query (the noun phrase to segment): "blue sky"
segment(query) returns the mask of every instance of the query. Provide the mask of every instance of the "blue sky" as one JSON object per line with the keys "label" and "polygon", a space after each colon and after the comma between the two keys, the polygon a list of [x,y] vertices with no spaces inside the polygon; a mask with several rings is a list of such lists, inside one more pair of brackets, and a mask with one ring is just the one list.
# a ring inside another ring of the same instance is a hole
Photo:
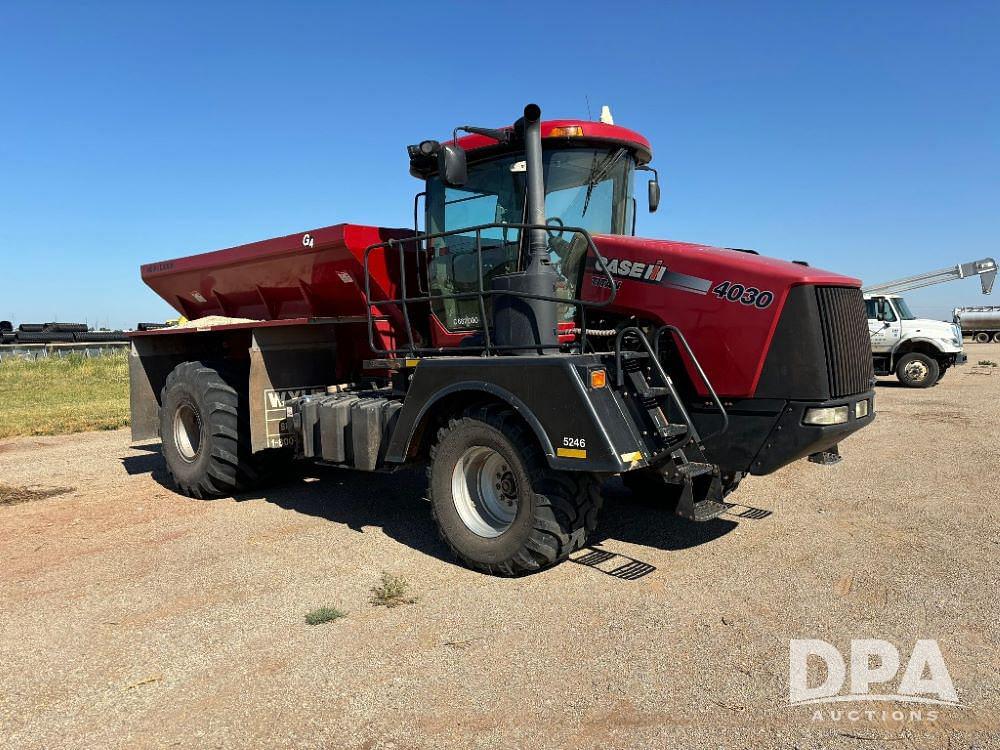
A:
{"label": "blue sky", "polygon": [[[346,221],[407,226],[417,182],[407,173],[405,144],[448,134],[455,124],[509,124],[527,101],[538,101],[548,117],[583,116],[609,103],[618,123],[639,130],[651,139],[664,190],[659,214],[639,214],[639,235],[751,248],[877,281],[1000,253],[1000,4],[959,2],[593,3],[566,3],[428,3],[1,3],[0,27],[0,318],[79,320],[122,326],[167,317],[170,309],[139,282],[139,264]],[[910,295],[916,313],[947,318],[953,305],[1000,301],[982,297],[973,279]]]}

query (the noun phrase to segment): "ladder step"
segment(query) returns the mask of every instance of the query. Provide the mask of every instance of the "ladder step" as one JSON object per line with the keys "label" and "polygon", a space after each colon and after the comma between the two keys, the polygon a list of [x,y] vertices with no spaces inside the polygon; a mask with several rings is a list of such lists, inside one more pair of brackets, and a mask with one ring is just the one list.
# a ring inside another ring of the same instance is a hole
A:
{"label": "ladder step", "polygon": [[691,478],[712,473],[715,468],[712,464],[697,462],[690,462],[679,465],[676,470],[678,474],[684,477]]}
{"label": "ladder step", "polygon": [[703,522],[715,519],[730,508],[729,504],[712,500],[705,500],[692,505],[691,513],[684,513],[683,515],[690,520],[698,522]]}
{"label": "ladder step", "polygon": [[670,389],[666,387],[656,387],[648,386],[644,391],[640,391],[640,395],[644,397],[652,397],[656,398],[669,396],[671,393]]}
{"label": "ladder step", "polygon": [[674,437],[687,434],[688,430],[687,426],[682,424],[671,423],[660,429],[660,434],[664,437]]}

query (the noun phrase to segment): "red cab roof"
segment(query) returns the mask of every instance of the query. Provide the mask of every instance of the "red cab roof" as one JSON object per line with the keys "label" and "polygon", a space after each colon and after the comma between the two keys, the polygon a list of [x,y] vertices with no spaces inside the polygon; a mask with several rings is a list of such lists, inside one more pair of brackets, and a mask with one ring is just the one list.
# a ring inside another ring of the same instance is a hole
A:
{"label": "red cab roof", "polygon": [[[593,141],[607,141],[634,149],[639,163],[644,164],[649,162],[652,157],[651,145],[645,137],[634,131],[620,126],[591,121],[570,119],[550,120],[541,122],[541,135],[544,140],[549,140],[571,142],[578,139]],[[480,149],[497,146],[497,141],[487,136],[476,134],[468,134],[458,139],[457,144],[469,153]],[[511,130],[513,126],[507,126],[501,130]]]}

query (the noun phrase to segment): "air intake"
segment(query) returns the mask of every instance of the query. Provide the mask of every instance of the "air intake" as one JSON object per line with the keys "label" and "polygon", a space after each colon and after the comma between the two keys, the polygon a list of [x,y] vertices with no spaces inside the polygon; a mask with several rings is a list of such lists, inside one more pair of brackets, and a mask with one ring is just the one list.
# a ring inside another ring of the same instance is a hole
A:
{"label": "air intake", "polygon": [[870,336],[863,296],[860,289],[845,287],[817,287],[816,292],[821,322],[831,398],[838,398],[868,391],[871,387],[874,376]]}

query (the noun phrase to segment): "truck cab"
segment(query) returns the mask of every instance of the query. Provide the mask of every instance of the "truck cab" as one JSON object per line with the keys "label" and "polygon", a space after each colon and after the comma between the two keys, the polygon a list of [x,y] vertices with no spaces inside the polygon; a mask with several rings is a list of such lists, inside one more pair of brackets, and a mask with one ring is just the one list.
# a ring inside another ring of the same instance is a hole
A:
{"label": "truck cab", "polygon": [[896,294],[865,294],[865,301],[876,375],[889,375],[895,373],[899,381],[907,387],[926,388],[938,383],[949,368],[965,362],[961,329],[955,324],[936,320],[916,318],[903,297]]}

